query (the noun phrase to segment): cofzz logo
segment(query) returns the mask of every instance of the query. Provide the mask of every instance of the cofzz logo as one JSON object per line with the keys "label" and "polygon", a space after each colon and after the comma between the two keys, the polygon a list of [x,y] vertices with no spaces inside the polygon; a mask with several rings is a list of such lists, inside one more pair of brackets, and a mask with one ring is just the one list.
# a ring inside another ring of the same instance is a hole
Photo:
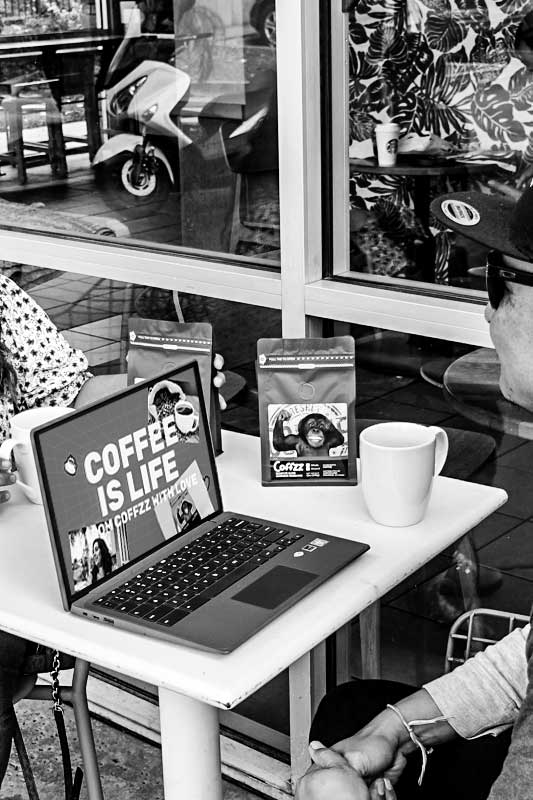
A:
{"label": "cofzz logo", "polygon": [[290,474],[303,473],[304,471],[304,463],[286,462],[279,461],[275,461],[273,465],[274,472],[277,474],[285,474],[292,473]]}

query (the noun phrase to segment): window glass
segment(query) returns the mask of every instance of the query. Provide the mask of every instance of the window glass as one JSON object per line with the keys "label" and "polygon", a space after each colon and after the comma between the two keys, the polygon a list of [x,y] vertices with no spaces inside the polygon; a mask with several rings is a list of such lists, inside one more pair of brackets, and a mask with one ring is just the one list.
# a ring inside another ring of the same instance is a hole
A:
{"label": "window glass", "polygon": [[[447,0],[414,0],[408,3],[395,0],[359,1],[350,15],[349,32],[350,73],[349,90],[351,226],[351,269],[358,272],[475,289],[483,288],[483,269],[486,251],[463,237],[451,233],[430,214],[430,201],[443,193],[473,189],[515,197],[533,171],[533,119],[531,108],[533,53],[533,15],[527,4],[511,4],[499,2],[451,3]],[[375,131],[376,123],[398,123],[400,136],[395,166],[376,168]]]}
{"label": "window glass", "polygon": [[[383,677],[419,685],[442,674],[448,633],[452,622],[464,611],[479,607],[529,614],[531,600],[530,575],[527,568],[529,519],[533,508],[530,498],[531,473],[530,442],[488,424],[479,424],[480,417],[488,421],[486,411],[475,406],[481,395],[472,397],[471,402],[453,401],[443,387],[445,371],[460,359],[482,358],[487,351],[443,340],[361,326],[351,326],[350,331],[356,340],[357,370],[356,418],[359,431],[371,423],[398,420],[443,427],[449,436],[449,453],[442,475],[508,489],[509,502],[474,528],[462,539],[390,592],[382,601],[382,619]],[[358,648],[353,648],[354,656],[358,657]]]}
{"label": "window glass", "polygon": [[222,417],[222,424],[247,433],[258,433],[255,372],[256,342],[260,337],[281,337],[281,315],[279,311],[233,302],[101,278],[0,261],[0,275],[9,278],[26,291],[44,310],[72,347],[80,349],[87,356],[89,370],[94,374],[127,373],[128,319],[136,317],[192,322],[199,321],[212,323],[216,350],[225,358],[226,385],[222,392],[229,404]]}
{"label": "window glass", "polygon": [[266,260],[269,265],[279,264],[279,208],[275,16],[273,0],[97,0],[96,4],[79,0],[57,0],[35,3],[12,0],[0,30],[0,200],[3,223],[38,230],[92,236],[111,235],[126,239],[130,244],[161,245]]}

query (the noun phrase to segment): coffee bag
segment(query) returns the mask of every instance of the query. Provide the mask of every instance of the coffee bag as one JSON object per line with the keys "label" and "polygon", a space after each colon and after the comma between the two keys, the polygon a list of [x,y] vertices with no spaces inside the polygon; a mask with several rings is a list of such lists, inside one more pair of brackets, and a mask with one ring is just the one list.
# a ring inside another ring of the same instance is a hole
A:
{"label": "coffee bag", "polygon": [[[198,364],[214,448],[217,454],[221,453],[220,412],[218,393],[212,382],[213,360],[214,353],[212,327],[209,323],[199,322],[181,323],[170,320],[162,320],[147,318],[131,318],[129,322],[128,385],[146,379],[180,366],[194,359]],[[165,402],[162,391],[158,397],[158,402]]]}
{"label": "coffee bag", "polygon": [[356,461],[355,397],[355,344],[352,336],[323,339],[260,339],[257,346],[257,368],[263,485],[355,484],[357,480]]}

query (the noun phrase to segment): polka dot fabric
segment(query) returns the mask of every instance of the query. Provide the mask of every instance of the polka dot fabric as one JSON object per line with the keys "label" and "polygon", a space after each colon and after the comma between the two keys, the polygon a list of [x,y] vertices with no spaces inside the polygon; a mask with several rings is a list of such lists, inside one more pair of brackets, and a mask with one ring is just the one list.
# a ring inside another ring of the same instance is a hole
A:
{"label": "polka dot fabric", "polygon": [[34,407],[52,405],[70,405],[89,376],[87,360],[83,352],[72,348],[58,330],[41,307],[11,280],[5,276],[0,275],[0,337],[8,353],[17,377],[15,396],[11,397],[5,389],[0,387],[0,442],[7,438],[9,431],[8,421],[13,414]]}

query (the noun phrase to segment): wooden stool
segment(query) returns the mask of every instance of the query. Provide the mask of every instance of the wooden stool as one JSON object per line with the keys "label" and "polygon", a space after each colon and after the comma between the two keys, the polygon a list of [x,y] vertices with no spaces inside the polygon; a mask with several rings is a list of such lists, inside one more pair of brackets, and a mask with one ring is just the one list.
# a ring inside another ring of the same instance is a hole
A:
{"label": "wooden stool", "polygon": [[[52,96],[44,92],[39,92],[37,88],[30,94],[23,96],[19,93],[26,84],[17,84],[18,89],[14,86],[14,94],[4,97],[2,104],[5,113],[6,121],[8,152],[0,156],[1,163],[10,164],[16,167],[19,183],[24,185],[27,181],[27,167],[50,163],[53,173],[60,177],[65,177],[67,173],[66,154],[62,126],[61,114]],[[48,132],[48,142],[25,142],[23,136],[23,113],[29,110],[40,111],[44,110]],[[26,156],[27,150],[37,153],[34,155]],[[44,84],[47,88],[49,81],[36,83]]]}

